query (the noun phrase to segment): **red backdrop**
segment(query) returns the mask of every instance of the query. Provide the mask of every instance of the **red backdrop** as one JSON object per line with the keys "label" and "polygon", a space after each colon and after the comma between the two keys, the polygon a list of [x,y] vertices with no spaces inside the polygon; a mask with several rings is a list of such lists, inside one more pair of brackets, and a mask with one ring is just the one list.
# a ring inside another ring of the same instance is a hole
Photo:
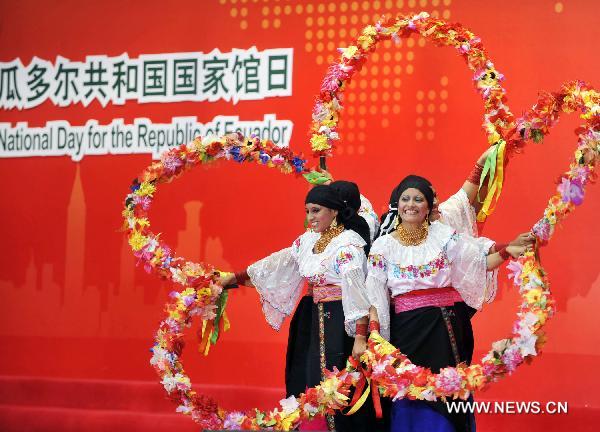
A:
{"label": "red backdrop", "polygon": [[[141,116],[167,123],[175,116],[197,116],[202,123],[218,115],[239,115],[241,120],[255,120],[270,112],[295,123],[290,147],[309,155],[307,133],[313,100],[336,47],[345,47],[365,24],[374,23],[381,14],[424,10],[449,20],[461,22],[481,37],[497,68],[505,74],[509,105],[516,115],[533,105],[539,90],[557,90],[563,81],[579,78],[597,85],[599,16],[594,0],[481,2],[464,0],[378,1],[254,1],[250,0],[102,2],[7,0],[0,3],[0,61],[20,58],[25,65],[35,56],[52,61],[59,55],[81,62],[88,55],[145,54],[259,48],[294,47],[293,95],[257,101],[147,104],[70,106],[62,109],[48,102],[29,110],[0,111],[1,122],[29,121],[30,126],[43,126],[46,121],[63,119],[80,126],[92,117],[104,125],[119,117],[128,123]],[[131,179],[150,163],[150,155],[87,156],[77,164],[67,157],[0,159],[1,207],[0,314],[1,374],[88,378],[155,379],[148,350],[170,287],[137,267],[120,228],[122,203]],[[415,37],[398,45],[383,43],[347,91],[347,104],[341,121],[341,145],[328,165],[335,178],[355,180],[379,212],[384,208],[391,189],[405,174],[416,173],[429,177],[443,197],[456,191],[487,143],[480,127],[483,109],[463,61],[451,50],[434,47]],[[151,214],[154,230],[160,232],[181,255],[234,270],[287,245],[302,231],[305,182],[269,170],[229,163],[198,170],[160,189]],[[591,186],[584,203],[541,253],[558,303],[558,312],[548,327],[548,342],[542,356],[480,396],[486,399],[568,401],[570,406],[599,408],[597,366],[600,355],[597,309],[600,305],[600,283],[597,248],[600,238],[596,222],[600,207],[598,186]],[[191,336],[183,359],[194,382],[282,386],[287,326],[277,333],[270,329],[261,315],[257,296],[250,288],[234,292],[227,308],[233,327],[205,359],[194,350]],[[575,147],[576,116],[565,117],[542,145],[531,145],[510,163],[501,202],[482,234],[503,241],[535,224],[554,189],[556,176],[566,169]],[[502,273],[498,300],[474,318],[478,353],[486,352],[491,342],[509,335],[518,301],[514,290]]]}

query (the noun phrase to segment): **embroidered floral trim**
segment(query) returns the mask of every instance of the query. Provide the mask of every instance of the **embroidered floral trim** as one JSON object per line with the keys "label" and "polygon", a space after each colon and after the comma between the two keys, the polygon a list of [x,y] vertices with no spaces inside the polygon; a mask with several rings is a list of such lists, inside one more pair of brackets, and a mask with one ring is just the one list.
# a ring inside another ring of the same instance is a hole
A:
{"label": "embroidered floral trim", "polygon": [[445,250],[442,250],[438,256],[433,260],[420,266],[410,265],[406,267],[401,267],[394,263],[390,263],[393,277],[401,279],[416,279],[434,276],[440,271],[449,267],[450,262]]}
{"label": "embroidered floral trim", "polygon": [[385,271],[387,270],[386,260],[385,259],[383,255],[379,254],[370,254],[368,258],[368,264],[369,266],[377,269],[381,269]]}
{"label": "embroidered floral trim", "polygon": [[341,274],[341,268],[343,265],[348,264],[354,260],[355,258],[353,253],[347,250],[340,250],[337,254],[335,258],[334,265],[334,270],[338,275]]}
{"label": "embroidered floral trim", "polygon": [[323,273],[318,273],[307,277],[307,279],[308,283],[314,286],[325,285],[327,284],[325,274]]}
{"label": "embroidered floral trim", "polygon": [[331,301],[337,301],[342,299],[342,290],[340,286],[336,285],[326,285],[322,286],[314,286],[312,290],[313,292],[313,303],[319,303]]}
{"label": "embroidered floral trim", "polygon": [[295,253],[299,253],[301,242],[301,237],[299,237],[293,242],[293,246]]}

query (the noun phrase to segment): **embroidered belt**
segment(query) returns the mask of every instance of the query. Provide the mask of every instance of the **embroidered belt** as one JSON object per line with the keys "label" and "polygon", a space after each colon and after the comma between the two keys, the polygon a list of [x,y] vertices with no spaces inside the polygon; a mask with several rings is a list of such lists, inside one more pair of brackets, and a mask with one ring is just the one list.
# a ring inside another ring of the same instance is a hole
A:
{"label": "embroidered belt", "polygon": [[459,293],[452,287],[445,287],[443,288],[436,288],[415,290],[407,293],[398,295],[393,298],[395,312],[399,313],[412,310],[423,307],[430,306],[442,307],[447,306],[451,306],[456,302],[461,302],[463,300]]}
{"label": "embroidered belt", "polygon": [[320,303],[334,301],[338,301],[342,299],[342,291],[341,286],[335,285],[329,285],[317,286],[309,285],[307,295],[313,295],[313,303]]}

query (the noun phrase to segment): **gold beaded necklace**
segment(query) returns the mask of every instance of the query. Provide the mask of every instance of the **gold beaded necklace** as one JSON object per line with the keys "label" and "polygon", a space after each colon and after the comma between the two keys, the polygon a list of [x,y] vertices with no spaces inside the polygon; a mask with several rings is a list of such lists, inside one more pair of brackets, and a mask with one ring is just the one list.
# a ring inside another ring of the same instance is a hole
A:
{"label": "gold beaded necklace", "polygon": [[343,232],[345,228],[343,224],[333,224],[322,232],[320,237],[316,242],[314,248],[315,253],[319,254],[323,252],[327,246],[331,241],[334,238]]}
{"label": "gold beaded necklace", "polygon": [[409,229],[405,228],[402,224],[399,224],[396,230],[397,235],[399,239],[404,245],[409,246],[415,246],[421,244],[427,238],[429,225],[426,219],[421,225],[421,226],[415,229]]}

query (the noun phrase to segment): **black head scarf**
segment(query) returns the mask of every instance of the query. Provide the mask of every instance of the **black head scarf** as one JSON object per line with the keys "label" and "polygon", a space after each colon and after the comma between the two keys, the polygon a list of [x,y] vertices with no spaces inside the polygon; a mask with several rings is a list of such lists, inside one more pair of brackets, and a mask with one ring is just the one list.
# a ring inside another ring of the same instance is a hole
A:
{"label": "black head scarf", "polygon": [[330,186],[339,193],[340,197],[346,202],[348,206],[358,212],[360,208],[361,204],[360,193],[359,189],[356,183],[342,180],[331,182]]}
{"label": "black head scarf", "polygon": [[[345,228],[352,230],[359,234],[366,243],[365,250],[367,254],[370,247],[370,232],[367,222],[357,214],[357,210],[351,207],[344,199],[339,191],[329,185],[318,185],[311,189],[308,193],[305,200],[305,204],[311,203],[320,205],[334,210],[338,210],[338,214],[336,218],[337,222],[344,225]],[[356,187],[356,193],[360,208],[360,195],[358,191],[358,187]],[[350,198],[346,200],[355,202],[355,196],[351,192]]]}
{"label": "black head scarf", "polygon": [[381,224],[378,236],[387,234],[395,229],[395,223],[398,219],[398,202],[402,194],[406,189],[413,188],[418,190],[424,195],[429,207],[430,212],[433,207],[434,195],[431,182],[423,177],[415,175],[409,175],[402,180],[393,190],[390,196],[388,212],[382,215],[381,220]]}

